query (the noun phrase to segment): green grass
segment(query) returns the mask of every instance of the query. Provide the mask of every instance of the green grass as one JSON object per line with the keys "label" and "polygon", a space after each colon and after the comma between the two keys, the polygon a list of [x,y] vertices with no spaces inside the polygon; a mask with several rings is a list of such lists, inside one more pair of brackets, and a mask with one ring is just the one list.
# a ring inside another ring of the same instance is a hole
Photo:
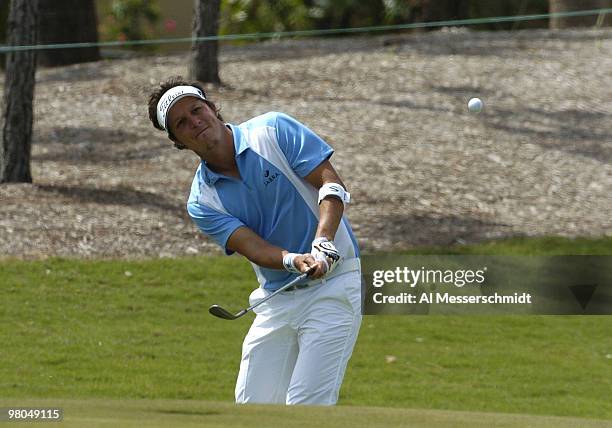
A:
{"label": "green grass", "polygon": [[594,238],[582,238],[542,237],[537,238],[523,237],[514,238],[464,245],[456,245],[445,247],[423,247],[410,250],[404,253],[421,255],[434,254],[465,255],[522,255],[526,256],[547,255],[612,255],[612,237]]}
{"label": "green grass", "polygon": [[[200,257],[135,261],[93,261],[52,259],[41,261],[0,261],[0,286],[3,294],[0,309],[0,397],[22,400],[37,398],[70,399],[119,399],[232,401],[241,343],[252,318],[229,322],[209,316],[206,309],[214,302],[234,310],[244,307],[256,281],[249,264],[240,258]],[[340,402],[357,413],[366,411],[355,406],[380,406],[411,409],[435,409],[612,419],[612,405],[609,399],[612,386],[612,316],[420,316],[365,316],[359,339],[345,379]],[[612,240],[526,240],[521,239],[451,249],[469,254],[552,254],[612,254]]]}
{"label": "green grass", "polygon": [[[492,413],[462,412],[414,409],[397,409],[366,406],[360,407],[338,406],[334,407],[276,406],[239,406],[225,402],[173,400],[118,400],[100,399],[78,400],[0,400],[0,406],[54,407],[63,409],[64,418],[61,427],[93,428],[100,427],[214,427],[222,428],[257,427],[310,428],[314,426],[342,428],[377,428],[400,427],[456,428],[460,427],[473,428],[501,427],[506,428],[542,428],[546,427],[565,428],[600,428],[609,427],[609,421],[592,419]],[[41,426],[32,422],[31,426]],[[27,425],[20,422],[19,426]]]}

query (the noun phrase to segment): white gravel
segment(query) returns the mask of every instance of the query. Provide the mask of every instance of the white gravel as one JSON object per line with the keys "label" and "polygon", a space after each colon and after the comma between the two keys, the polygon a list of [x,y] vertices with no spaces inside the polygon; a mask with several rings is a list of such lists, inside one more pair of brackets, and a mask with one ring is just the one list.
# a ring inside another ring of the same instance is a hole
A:
{"label": "white gravel", "polygon": [[[439,245],[521,235],[612,236],[612,30],[597,30],[554,32],[535,30],[509,33],[446,31],[424,34],[273,42],[221,49],[221,74],[225,87],[209,89],[209,96],[219,104],[227,121],[236,123],[270,110],[289,112],[331,142],[337,152],[332,159],[354,197],[348,214],[364,251],[400,249],[420,245]],[[167,257],[219,252],[191,223],[184,208],[197,158],[172,148],[161,132],[154,130],[147,119],[146,101],[153,86],[170,75],[187,74],[188,52],[175,55],[115,60],[38,71],[35,104],[35,126],[32,159],[34,184],[0,185],[0,257]],[[467,101],[477,95],[486,105],[480,115],[467,113]]]}

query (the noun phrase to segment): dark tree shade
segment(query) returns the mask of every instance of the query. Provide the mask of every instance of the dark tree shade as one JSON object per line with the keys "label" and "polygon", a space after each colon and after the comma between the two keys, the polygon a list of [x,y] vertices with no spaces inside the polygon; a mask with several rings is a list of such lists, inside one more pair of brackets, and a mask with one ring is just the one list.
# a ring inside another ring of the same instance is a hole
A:
{"label": "dark tree shade", "polygon": [[[41,44],[74,43],[98,43],[96,5],[95,0],[40,0],[39,39]],[[39,65],[46,66],[58,66],[100,60],[99,47],[94,47],[44,50],[39,52],[38,61]]]}

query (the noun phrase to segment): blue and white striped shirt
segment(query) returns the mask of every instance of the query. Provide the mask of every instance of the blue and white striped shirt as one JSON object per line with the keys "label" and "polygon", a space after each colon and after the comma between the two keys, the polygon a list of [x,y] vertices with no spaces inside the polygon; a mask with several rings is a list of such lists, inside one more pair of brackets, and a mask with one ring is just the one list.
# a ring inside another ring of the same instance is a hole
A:
{"label": "blue and white striped shirt", "polygon": [[[292,252],[301,253],[311,252],[311,243],[315,236],[319,218],[318,191],[303,178],[333,154],[333,149],[311,130],[286,114],[272,112],[254,118],[237,126],[228,124],[233,133],[236,163],[242,180],[224,176],[211,171],[203,160],[195,173],[187,206],[190,216],[203,232],[231,254],[226,245],[231,234],[240,227],[246,226],[270,243]],[[360,256],[357,243],[347,219],[343,216],[334,241],[339,252],[347,259]],[[252,264],[261,286],[270,290],[277,289],[296,275],[285,271],[265,268]]]}

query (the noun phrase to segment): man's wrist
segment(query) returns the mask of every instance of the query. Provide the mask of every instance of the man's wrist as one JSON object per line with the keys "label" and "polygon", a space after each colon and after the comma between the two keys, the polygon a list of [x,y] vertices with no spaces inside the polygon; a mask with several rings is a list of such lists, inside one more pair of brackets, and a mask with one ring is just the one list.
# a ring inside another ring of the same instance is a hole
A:
{"label": "man's wrist", "polygon": [[284,269],[290,272],[295,273],[300,273],[301,271],[296,267],[295,262],[296,258],[301,255],[300,254],[287,252],[287,253],[283,255],[283,257],[282,261]]}
{"label": "man's wrist", "polygon": [[317,262],[322,262],[325,266],[326,273],[330,273],[341,261],[341,257],[333,241],[324,236],[321,236],[313,239],[311,253]]}

